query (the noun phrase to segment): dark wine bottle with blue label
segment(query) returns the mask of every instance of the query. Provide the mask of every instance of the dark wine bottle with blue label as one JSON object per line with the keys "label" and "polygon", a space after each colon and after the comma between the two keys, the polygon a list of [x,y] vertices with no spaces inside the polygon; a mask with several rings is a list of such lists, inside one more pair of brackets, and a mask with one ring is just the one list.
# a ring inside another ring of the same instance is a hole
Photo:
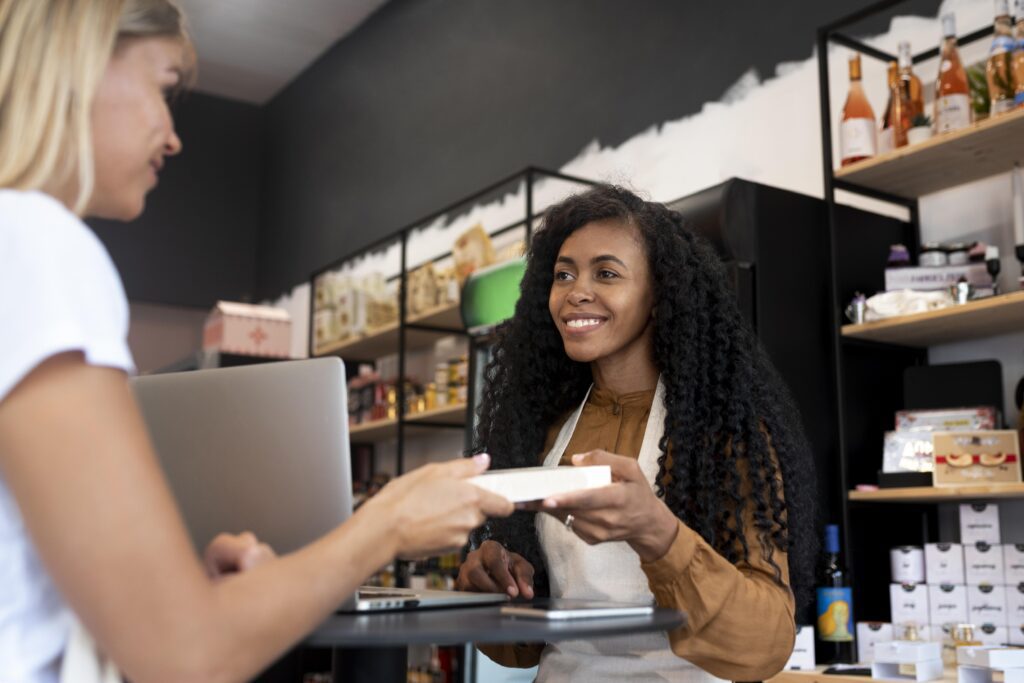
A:
{"label": "dark wine bottle with blue label", "polygon": [[839,549],[839,531],[837,525],[827,525],[825,531],[825,550],[817,588],[816,660],[819,664],[848,663],[854,662],[854,635],[852,605],[852,590],[849,586],[847,574],[842,562]]}

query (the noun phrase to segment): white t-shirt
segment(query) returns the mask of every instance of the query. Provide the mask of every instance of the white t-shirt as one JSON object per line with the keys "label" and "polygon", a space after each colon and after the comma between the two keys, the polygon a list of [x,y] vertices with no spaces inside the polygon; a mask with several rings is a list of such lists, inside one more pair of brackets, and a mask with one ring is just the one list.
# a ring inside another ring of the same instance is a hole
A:
{"label": "white t-shirt", "polygon": [[[80,350],[89,364],[135,371],[127,343],[128,307],[120,278],[106,250],[91,230],[62,204],[44,193],[0,189],[0,403],[41,362],[58,353]],[[0,472],[0,681],[42,683],[56,682],[60,660],[67,641],[70,613],[39,559],[24,526],[19,510]],[[34,455],[45,459],[46,452]]]}

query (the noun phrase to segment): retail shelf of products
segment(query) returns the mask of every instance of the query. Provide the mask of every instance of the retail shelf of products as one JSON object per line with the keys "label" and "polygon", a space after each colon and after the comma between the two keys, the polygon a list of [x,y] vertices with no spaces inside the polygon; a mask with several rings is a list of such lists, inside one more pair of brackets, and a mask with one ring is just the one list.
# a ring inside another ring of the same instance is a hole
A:
{"label": "retail shelf of products", "polygon": [[992,500],[1024,498],[1024,484],[1014,483],[1012,484],[982,484],[957,486],[884,488],[872,491],[851,490],[848,495],[850,502],[925,503],[954,502],[965,502],[977,500]]}
{"label": "retail shelf of products", "polygon": [[913,347],[923,347],[1016,332],[1024,330],[1024,291],[1017,291],[939,310],[856,325],[843,325],[842,334],[846,338],[874,341]]}
{"label": "retail shelf of products", "polygon": [[[767,679],[767,683],[864,683],[875,679],[866,676],[837,673],[824,674],[824,666],[811,670],[792,670],[784,671],[771,678]],[[953,667],[944,669],[943,683],[955,683],[958,679],[957,669]],[[869,664],[857,666],[870,668]]]}
{"label": "retail shelf of products", "polygon": [[[449,425],[453,427],[464,427],[467,416],[467,409],[465,404],[458,404],[412,414],[405,416],[406,428],[406,433],[427,433],[427,428],[423,427],[417,428],[417,423],[427,423]],[[350,427],[350,440],[356,442],[373,442],[391,439],[397,437],[398,427],[398,420],[393,418],[371,421]]]}
{"label": "retail shelf of products", "polygon": [[1024,161],[1024,108],[994,117],[990,117],[961,130],[935,136],[921,143],[896,149],[836,170],[834,176],[839,180],[906,198],[915,198],[1010,170],[1015,162]]}
{"label": "retail shelf of products", "polygon": [[[375,330],[371,333],[354,338],[349,338],[316,348],[315,355],[320,356],[334,355],[349,359],[368,360],[399,352],[399,325],[398,321]],[[463,329],[458,304],[456,304],[442,307],[414,316],[410,316],[406,321],[406,325],[424,325],[441,328],[451,329],[454,333]],[[406,327],[406,350],[413,350],[429,348],[438,340],[440,332],[434,331],[422,330]]]}

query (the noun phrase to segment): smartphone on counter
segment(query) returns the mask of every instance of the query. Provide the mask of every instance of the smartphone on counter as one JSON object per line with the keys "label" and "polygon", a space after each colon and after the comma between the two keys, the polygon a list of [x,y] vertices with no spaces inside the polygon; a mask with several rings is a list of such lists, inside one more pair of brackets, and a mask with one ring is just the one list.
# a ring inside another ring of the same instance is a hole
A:
{"label": "smartphone on counter", "polygon": [[527,603],[515,603],[503,605],[500,614],[521,618],[551,620],[645,616],[654,613],[654,606],[650,604],[624,603],[605,601],[548,598],[535,600]]}

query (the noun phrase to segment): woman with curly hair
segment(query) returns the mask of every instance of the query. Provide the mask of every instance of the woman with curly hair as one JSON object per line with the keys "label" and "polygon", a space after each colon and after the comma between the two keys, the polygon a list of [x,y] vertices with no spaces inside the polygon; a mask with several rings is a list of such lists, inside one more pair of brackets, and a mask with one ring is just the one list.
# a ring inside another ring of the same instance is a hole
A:
{"label": "woman with curly hair", "polygon": [[796,410],[783,383],[740,314],[714,250],[685,225],[680,215],[619,187],[599,186],[552,207],[533,239],[514,317],[501,330],[487,374],[475,449],[489,452],[496,467],[610,465],[614,482],[608,487],[552,497],[531,512],[488,523],[461,569],[457,588],[501,592],[528,599],[548,592],[552,597],[654,602],[687,613],[688,623],[675,631],[599,640],[481,647],[484,652],[503,665],[527,667],[540,663],[540,681],[763,679],[781,670],[790,654],[795,636],[793,585],[801,594],[812,586],[814,469]]}

